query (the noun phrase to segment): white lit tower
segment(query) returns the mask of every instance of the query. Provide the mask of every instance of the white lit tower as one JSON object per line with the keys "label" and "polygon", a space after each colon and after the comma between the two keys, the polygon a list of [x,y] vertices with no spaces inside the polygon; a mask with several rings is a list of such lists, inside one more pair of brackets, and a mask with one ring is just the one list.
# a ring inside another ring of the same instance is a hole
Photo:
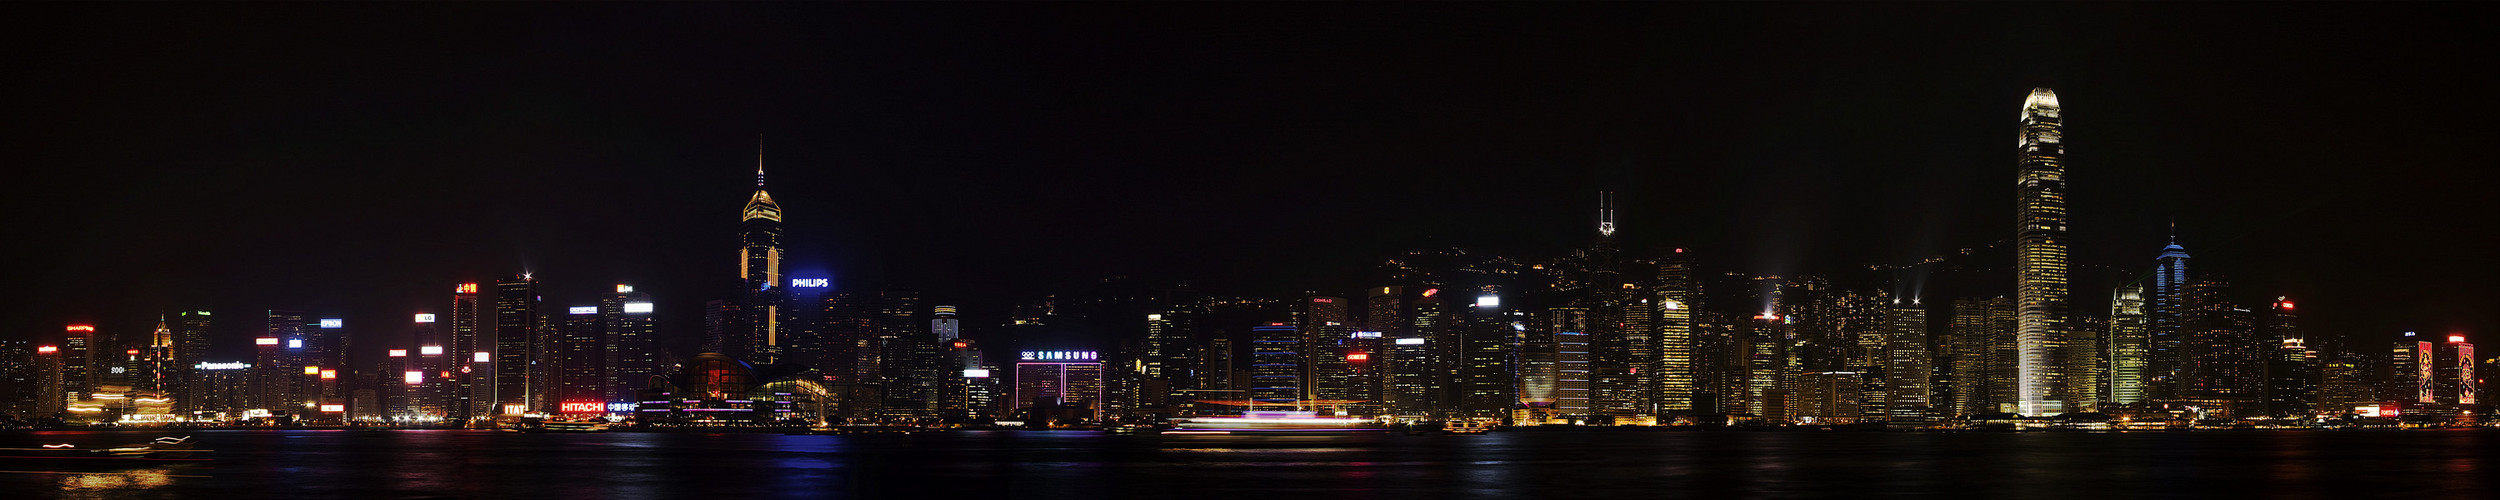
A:
{"label": "white lit tower", "polygon": [[2070,320],[2069,313],[2067,213],[2061,136],[2062,130],[2061,106],[2052,90],[2036,87],[2025,100],[2019,137],[2018,218],[2016,241],[2017,307],[2016,343],[2018,352],[2017,383],[2018,414],[2033,416],[2063,413],[2070,397],[2059,361]]}

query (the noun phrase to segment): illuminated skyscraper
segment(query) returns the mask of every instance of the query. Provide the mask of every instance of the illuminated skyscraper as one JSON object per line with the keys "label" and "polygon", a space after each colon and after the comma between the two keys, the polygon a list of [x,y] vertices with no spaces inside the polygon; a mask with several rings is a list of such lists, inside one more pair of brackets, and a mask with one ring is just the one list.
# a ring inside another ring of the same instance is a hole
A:
{"label": "illuminated skyscraper", "polygon": [[2025,101],[2019,138],[2018,225],[2016,238],[2017,306],[2016,346],[2018,350],[2018,414],[2037,416],[2066,412],[2065,404],[2073,395],[2066,385],[2059,355],[2071,324],[2068,308],[2068,271],[2067,208],[2061,137],[2062,129],[2061,107],[2055,94],[2046,88],[2035,88]]}
{"label": "illuminated skyscraper", "polygon": [[2186,398],[2208,401],[2225,401],[2249,405],[2249,411],[2261,408],[2264,362],[2266,349],[2262,349],[2255,330],[2253,311],[2235,305],[2228,299],[2228,284],[2222,277],[2209,275],[2191,281],[2186,290],[2182,349],[2186,366],[2183,370],[2181,395]]}
{"label": "illuminated skyscraper", "polygon": [[2185,368],[2183,345],[2184,337],[2185,290],[2189,278],[2188,267],[2189,255],[2175,242],[2175,228],[2171,242],[2157,258],[2147,304],[2147,315],[2149,356],[2146,365],[2146,397],[2150,399],[2169,399],[2179,397],[2179,383]]}
{"label": "illuminated skyscraper", "polygon": [[1251,365],[1249,400],[1256,404],[1266,405],[1270,404],[1287,406],[1298,405],[1302,398],[1303,390],[1300,334],[1294,326],[1280,323],[1273,323],[1252,328]]}
{"label": "illuminated skyscraper", "polygon": [[1700,365],[1695,357],[1694,310],[1697,306],[1699,295],[1693,279],[1693,263],[1680,248],[1659,263],[1657,290],[1658,301],[1653,302],[1658,311],[1658,375],[1654,378],[1657,389],[1655,399],[1660,412],[1669,414],[1694,412],[1697,387],[1696,370]]}
{"label": "illuminated skyscraper", "polygon": [[169,380],[178,378],[182,375],[174,368],[175,336],[165,316],[160,316],[160,321],[149,337],[149,341],[142,348],[141,362],[128,368],[135,373],[130,379],[134,390],[165,392],[177,385]]}
{"label": "illuminated skyscraper", "polygon": [[1564,418],[1580,422],[1592,422],[1596,409],[1592,381],[1590,328],[1592,319],[1589,309],[1581,307],[1557,307],[1548,310],[1548,326],[1534,331],[1541,334],[1531,338],[1522,348],[1521,402],[1531,405],[1550,405]]}
{"label": "illuminated skyscraper", "polygon": [[96,352],[100,347],[95,327],[91,325],[67,325],[61,349],[63,390],[72,398],[83,398],[94,393],[101,382],[99,372],[104,371],[98,363]]}
{"label": "illuminated skyscraper", "polygon": [[1348,300],[1340,297],[1308,296],[1297,313],[1297,320],[1302,334],[1300,358],[1304,367],[1303,387],[1305,399],[1328,400],[1350,400],[1351,368],[1345,358],[1351,334],[1354,330]]}
{"label": "illuminated skyscraper", "polygon": [[553,399],[559,403],[582,402],[607,402],[616,392],[610,382],[616,379],[607,372],[614,366],[613,350],[607,338],[600,309],[596,306],[575,306],[567,308],[556,333],[562,340],[558,355],[549,360],[554,365],[550,370],[557,382]]}
{"label": "illuminated skyscraper", "polygon": [[22,418],[32,416],[35,406],[40,399],[36,369],[38,346],[26,340],[0,339],[0,414]]}
{"label": "illuminated skyscraper", "polygon": [[40,345],[34,347],[32,365],[35,401],[31,408],[34,416],[56,416],[65,410],[70,395],[65,380],[66,356],[58,345]]}
{"label": "illuminated skyscraper", "polygon": [[1486,293],[1478,297],[1462,322],[1455,328],[1459,350],[1454,376],[1458,410],[1477,417],[1497,417],[1507,413],[1518,402],[1517,371],[1519,333],[1525,329],[1525,320],[1506,308],[1498,294]]}
{"label": "illuminated skyscraper", "polygon": [[607,343],[604,358],[607,367],[601,385],[608,390],[607,401],[616,402],[633,401],[638,391],[648,387],[653,376],[661,374],[660,348],[654,313],[654,306],[647,294],[637,291],[633,285],[618,284],[614,293],[603,298],[600,308],[604,330],[603,338]]}
{"label": "illuminated skyscraper", "polygon": [[258,356],[253,366],[259,388],[259,400],[256,408],[268,409],[274,413],[300,415],[307,414],[305,389],[308,384],[301,369],[305,364],[303,354],[305,349],[308,326],[306,315],[302,311],[280,310],[267,310],[263,336],[255,340]]}
{"label": "illuminated skyscraper", "polygon": [[2000,296],[1987,299],[1965,298],[1954,301],[1953,334],[1957,355],[1953,369],[1957,381],[1954,402],[1957,412],[1964,414],[2009,413],[2018,409],[2017,393],[2018,350],[2014,341],[2014,310],[2010,299]]}
{"label": "illuminated skyscraper", "polygon": [[2394,343],[2388,368],[2389,375],[2380,391],[2381,399],[2402,403],[2430,403],[2435,400],[2436,370],[2433,358],[2433,342],[2415,332],[2405,332],[2402,338]]}
{"label": "illuminated skyscraper", "polygon": [[2454,408],[2471,411],[2478,410],[2480,382],[2477,378],[2475,366],[2479,361],[2475,358],[2474,346],[2461,334],[2451,334],[2442,342],[2435,345],[2433,352],[2434,402]]}
{"label": "illuminated skyscraper", "polygon": [[1907,304],[1897,304],[1891,309],[1890,320],[1891,326],[1887,344],[1888,356],[1885,384],[1889,420],[1895,422],[1921,422],[1931,418],[1931,402],[1930,379],[1932,372],[1932,361],[1926,328],[1926,311],[1914,300]]}
{"label": "illuminated skyscraper", "polygon": [[2109,330],[2109,344],[2110,404],[2131,404],[2144,401],[2149,351],[2144,289],[2140,283],[2120,287],[2113,292]]}
{"label": "illuminated skyscraper", "polygon": [[2263,363],[2265,408],[2268,415],[2287,417],[2305,417],[2315,413],[2315,398],[2318,376],[2313,352],[2309,350],[2307,337],[2298,325],[2294,303],[2280,296],[2271,306],[2265,322],[2266,334],[2257,339],[2265,346]]}
{"label": "illuminated skyscraper", "polygon": [[495,336],[493,363],[494,404],[491,408],[498,414],[515,415],[532,411],[553,409],[547,404],[543,404],[545,379],[535,372],[540,369],[541,322],[537,284],[532,275],[525,274],[496,281]]}
{"label": "illuminated skyscraper", "polygon": [[209,348],[208,331],[211,324],[212,313],[204,311],[184,311],[177,314],[174,326],[174,344],[172,356],[172,368],[176,373],[169,378],[169,392],[175,396],[175,409],[178,414],[199,410],[205,397],[206,388],[201,387],[202,377],[195,366],[204,361]]}
{"label": "illuminated skyscraper", "polygon": [[1051,421],[1090,420],[1098,418],[1104,394],[1101,363],[1098,353],[1091,351],[1023,351],[1016,366],[1015,408],[1052,413]]}
{"label": "illuminated skyscraper", "polygon": [[1197,351],[1196,320],[1198,316],[1194,308],[1177,307],[1146,315],[1147,331],[1143,355],[1139,361],[1142,365],[1141,375],[1146,380],[1141,389],[1141,405],[1169,405],[1179,402],[1171,400],[1171,396],[1182,390],[1197,389],[1197,362],[1193,355]]}
{"label": "illuminated skyscraper", "polygon": [[731,356],[761,364],[778,363],[784,342],[781,326],[783,309],[787,307],[787,293],[781,287],[783,250],[781,241],[784,233],[781,207],[765,192],[761,150],[759,146],[755,191],[742,210],[741,222],[740,277],[745,282],[740,292],[740,314],[734,326],[732,345],[723,346]]}
{"label": "illuminated skyscraper", "polygon": [[489,406],[492,401],[492,385],[481,381],[490,375],[488,363],[491,353],[484,351],[479,338],[478,287],[476,283],[463,283],[456,286],[453,302],[449,311],[450,349],[444,354],[447,358],[445,373],[448,381],[445,387],[449,392],[442,401],[448,412],[447,419],[457,422],[491,414]]}

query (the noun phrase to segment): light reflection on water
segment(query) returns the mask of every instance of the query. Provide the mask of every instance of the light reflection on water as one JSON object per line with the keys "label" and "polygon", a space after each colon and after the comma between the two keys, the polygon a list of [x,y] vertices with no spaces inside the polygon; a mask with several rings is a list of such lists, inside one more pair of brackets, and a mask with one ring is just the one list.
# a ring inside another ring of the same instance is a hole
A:
{"label": "light reflection on water", "polygon": [[[2494,486],[2485,465],[2500,457],[2500,432],[2246,432],[2097,434],[2066,433],[1507,432],[1476,436],[1118,436],[1080,432],[969,432],[861,436],[665,433],[527,434],[466,431],[215,431],[191,433],[214,461],[204,466],[46,474],[0,473],[0,492],[49,492],[48,496],[425,497],[677,498],[745,495],[878,498],[1165,497],[1185,490],[1194,498],[1365,497],[1519,497],[1561,492],[1650,497],[1937,496],[1968,497],[2068,496],[2163,497],[2483,496]],[[132,432],[0,433],[0,448],[69,441],[87,447],[143,441],[163,433]]]}

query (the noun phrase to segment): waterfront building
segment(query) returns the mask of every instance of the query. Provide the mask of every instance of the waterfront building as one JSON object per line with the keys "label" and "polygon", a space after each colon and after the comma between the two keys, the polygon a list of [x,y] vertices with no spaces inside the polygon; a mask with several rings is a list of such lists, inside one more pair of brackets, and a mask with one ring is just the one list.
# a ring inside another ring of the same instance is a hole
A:
{"label": "waterfront building", "polygon": [[2172,241],[2157,257],[2147,305],[2147,316],[2150,354],[2147,359],[2147,374],[2146,397],[2150,399],[2170,399],[2180,396],[2179,386],[2185,370],[2185,317],[2189,254],[2176,242],[2174,225]]}
{"label": "waterfront building", "polygon": [[1308,296],[1295,316],[1301,338],[1299,343],[1302,371],[1303,399],[1340,401],[1350,399],[1351,367],[1345,358],[1348,353],[1347,344],[1354,329],[1347,299],[1340,297]]}
{"label": "waterfront building", "polygon": [[2394,343],[2388,367],[2389,374],[2380,392],[2382,399],[2400,403],[2431,403],[2435,401],[2436,370],[2433,355],[2433,342],[2415,332],[2406,332]]}
{"label": "waterfront building", "polygon": [[[1533,339],[1524,347],[1521,380],[1522,403],[1532,406],[1549,405],[1563,418],[1582,423],[1594,421],[1596,416],[1592,386],[1591,340],[1589,333],[1592,318],[1588,309],[1580,307],[1559,307],[1548,309],[1549,327],[1540,330],[1550,332],[1549,339]],[[1542,359],[1532,358],[1530,354],[1542,354]]]}
{"label": "waterfront building", "polygon": [[1996,413],[2013,413],[2019,409],[2017,399],[2018,350],[2013,340],[2014,311],[2010,299],[2001,296],[1987,299],[1963,298],[1954,300],[1952,329],[1957,355],[1952,371],[1957,382],[1953,398],[1954,412],[1965,415]]}
{"label": "waterfront building", "polygon": [[1792,408],[1787,411],[1796,423],[1811,425],[1845,425],[1859,422],[1866,412],[1859,406],[1863,400],[1861,383],[1865,379],[1859,373],[1843,371],[1802,373],[1797,377],[1793,394],[1789,401]]}
{"label": "waterfront building", "polygon": [[539,309],[538,283],[530,274],[524,274],[497,280],[495,299],[495,340],[493,346],[492,376],[494,396],[492,408],[496,414],[510,416],[553,409],[545,396],[547,378],[541,374],[545,340],[540,327],[543,321]]}
{"label": "waterfront building", "polygon": [[555,365],[548,370],[556,379],[554,398],[561,410],[575,403],[596,402],[602,407],[615,393],[614,387],[608,384],[615,378],[608,373],[614,365],[599,306],[573,306],[566,309],[556,333],[561,339],[557,355],[549,359]]}
{"label": "waterfront building", "polygon": [[1508,414],[1518,401],[1516,362],[1519,334],[1526,329],[1526,319],[1512,314],[1505,308],[1500,295],[1488,292],[1480,296],[1456,330],[1459,346],[1454,381],[1457,404],[1455,410],[1474,417],[1497,417]]}
{"label": "waterfront building", "polygon": [[2149,373],[2150,339],[2144,287],[2141,283],[2132,283],[2115,289],[2112,296],[2108,341],[2109,363],[2109,404],[2118,405],[2135,404],[2146,400],[2145,390]]}
{"label": "waterfront building", "polygon": [[2186,289],[2187,308],[2183,313],[2185,334],[2182,351],[2187,364],[2181,386],[2181,394],[2185,399],[2218,403],[2222,405],[2250,405],[2262,399],[2264,356],[2255,332],[2253,312],[2235,305],[2228,299],[2228,284],[2221,276],[2207,276],[2190,281]]}
{"label": "waterfront building", "polygon": [[1694,371],[1703,366],[1696,357],[1694,311],[1699,303],[1699,292],[1693,280],[1693,262],[1680,247],[1658,262],[1656,293],[1658,356],[1655,399],[1660,414],[1689,414],[1696,409],[1695,400],[1698,396],[1698,379]]}
{"label": "waterfront building", "polygon": [[2439,404],[2470,412],[2479,402],[2479,383],[2474,366],[2480,361],[2475,358],[2474,346],[2461,334],[2447,335],[2445,342],[2436,343],[2433,354],[2434,401]]}
{"label": "waterfront building", "polygon": [[25,419],[31,417],[40,398],[36,369],[38,346],[28,340],[0,339],[0,414]]}
{"label": "waterfront building", "polygon": [[1927,333],[1926,311],[1915,298],[1907,305],[1895,304],[1891,311],[1891,327],[1887,344],[1888,358],[1885,381],[1887,404],[1886,418],[1893,422],[1923,422],[1932,418],[1930,382],[1932,363]]}
{"label": "waterfront building", "polygon": [[2016,328],[2018,413],[2031,417],[2064,413],[2068,402],[2076,400],[2078,393],[2067,386],[2065,368],[2058,359],[2071,326],[2068,308],[2068,257],[2066,181],[2062,157],[2062,111],[2057,96],[2047,88],[2035,88],[2025,101],[2019,138],[2018,215],[2016,238],[2017,324]]}
{"label": "waterfront building", "polygon": [[40,417],[59,416],[66,408],[66,403],[72,398],[66,379],[67,356],[59,345],[35,345],[31,364],[34,401],[30,408],[33,416]]}
{"label": "waterfront building", "polygon": [[1100,356],[1094,351],[1021,351],[1016,366],[1014,409],[1027,415],[1027,421],[1061,422],[1093,421],[1103,417],[1099,412],[1105,394]]}
{"label": "waterfront building", "polygon": [[1254,404],[1270,404],[1284,406],[1297,406],[1303,398],[1303,374],[1300,343],[1301,336],[1296,327],[1282,323],[1271,324],[1251,328],[1251,364],[1248,400]]}
{"label": "waterfront building", "polygon": [[483,350],[479,334],[478,283],[461,283],[456,286],[452,304],[448,312],[450,346],[445,355],[444,388],[447,392],[442,401],[448,413],[446,419],[459,422],[490,415],[492,385],[486,381],[491,354]]}
{"label": "waterfront building", "polygon": [[726,330],[723,348],[730,356],[777,364],[784,348],[783,313],[788,304],[786,290],[779,286],[783,275],[783,210],[764,189],[763,157],[760,143],[755,176],[757,188],[741,211],[740,277],[744,284],[738,291],[736,315],[722,327]]}
{"label": "waterfront building", "polygon": [[2267,336],[2261,341],[2269,347],[2264,360],[2264,394],[2267,415],[2281,417],[2305,417],[2315,414],[2320,409],[2315,407],[2318,375],[2315,353],[2310,349],[2308,338],[2298,325],[2295,304],[2286,298],[2279,298],[2271,304],[2265,322]]}
{"label": "waterfront building", "polygon": [[168,379],[169,391],[175,398],[175,409],[179,414],[200,410],[199,402],[204,399],[206,389],[195,367],[206,360],[206,355],[210,347],[208,332],[212,323],[213,314],[208,310],[181,311],[175,315],[172,367],[177,372]]}
{"label": "waterfront building", "polygon": [[100,372],[104,371],[98,363],[97,351],[100,340],[94,325],[66,325],[64,339],[61,345],[63,366],[62,373],[64,391],[69,399],[81,399],[96,392],[100,383]]}
{"label": "waterfront building", "polygon": [[607,342],[599,356],[606,373],[600,377],[600,387],[605,387],[609,402],[631,400],[636,391],[648,386],[665,362],[660,362],[660,324],[653,316],[650,295],[622,282],[606,297],[600,297],[600,340]]}

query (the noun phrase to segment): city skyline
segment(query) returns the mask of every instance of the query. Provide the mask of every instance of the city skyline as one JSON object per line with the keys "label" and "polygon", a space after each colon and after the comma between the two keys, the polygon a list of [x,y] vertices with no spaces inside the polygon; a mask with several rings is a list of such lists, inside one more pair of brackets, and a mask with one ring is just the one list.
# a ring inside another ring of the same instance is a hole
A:
{"label": "city skyline", "polygon": [[[2110,75],[2184,75],[2183,67],[2126,66],[2095,55],[2003,67],[1976,78],[1917,77],[1951,92],[1884,80],[1982,57],[1902,60],[1810,84],[1789,101],[1780,86],[1713,102],[1634,98],[1633,84],[1665,77],[1667,69],[1615,70],[1607,62],[1640,61],[1640,51],[1592,51],[1575,41],[1535,53],[1584,53],[1593,60],[1542,62],[1560,74],[1596,77],[1577,108],[1603,124],[1487,150],[1464,144],[1539,126],[1472,126],[1394,146],[1307,151],[1314,158],[1369,158],[1389,168],[1297,167],[1292,154],[1173,170],[1179,181],[1133,181],[1144,168],[1207,158],[1159,145],[1118,152],[1119,141],[1055,142],[1087,153],[981,171],[981,161],[905,160],[946,141],[926,137],[879,147],[824,121],[754,113],[771,98],[721,107],[751,123],[674,134],[660,160],[627,160],[610,148],[655,147],[618,136],[555,134],[551,149],[520,138],[470,148],[448,143],[424,176],[355,167],[358,158],[424,169],[404,157],[430,140],[331,133],[246,134],[203,158],[152,164],[140,152],[110,149],[31,176],[59,192],[20,197],[38,240],[53,241],[26,291],[39,290],[0,338],[43,339],[63,324],[94,324],[114,335],[143,335],[158,312],[299,310],[364,322],[440,308],[440,285],[536,272],[564,305],[587,305],[613,283],[644,283],[671,318],[695,318],[717,268],[721,194],[733,198],[746,137],[761,132],[792,211],[791,276],[825,276],[841,289],[920,288],[993,325],[1011,304],[1111,274],[1197,285],[1214,294],[1289,297],[1305,288],[1346,296],[1371,284],[1325,282],[1406,250],[1459,246],[1518,256],[1557,255],[1587,239],[1589,194],[1617,190],[1623,246],[1639,255],[1693,247],[1707,269],[1809,275],[1865,264],[1898,264],[2003,238],[2002,166],[2003,104],[2022,89],[2051,86],[2079,107],[2069,135],[2093,144],[2076,158],[2076,311],[2094,310],[2115,279],[2089,270],[2145,270],[2176,220],[2179,242],[2253,294],[2292,296],[2314,306],[2321,333],[2373,339],[2402,332],[2492,332],[2489,297],[2458,280],[2395,281],[2445,261],[2461,276],[2489,275],[2488,264],[2457,257],[2474,235],[2416,231],[2475,208],[2453,192],[2485,172],[2446,170],[2456,181],[2411,186],[2424,160],[2318,176],[2266,148],[2301,149],[2246,138],[2344,132],[2358,142],[2405,147],[2416,159],[2464,158],[2464,138],[2382,132],[2296,119],[2315,110],[2270,110],[2288,90],[2245,85],[2260,75],[2220,72],[2214,83],[2154,78],[2122,83]],[[1800,129],[1813,118],[1860,124],[1888,116],[1914,118],[1919,152],[1773,151],[1791,141],[1867,145],[1884,131]],[[2422,97],[2386,94],[2383,111],[2318,103],[2343,118],[2401,114],[2423,123],[2353,122],[2417,133],[2476,113],[2425,113]],[[1488,78],[1466,85],[1498,105],[1571,87],[1530,78]],[[1317,123],[1398,121],[1350,95],[1299,112]],[[105,136],[94,126],[73,126],[32,148],[32,162],[59,162]],[[1727,120],[1751,125],[1716,142],[1754,145],[1704,149],[1664,136]],[[501,152],[553,166],[510,170],[511,184],[455,164]],[[2489,80],[2489,69],[2405,67],[2396,83]],[[2356,244],[2434,256],[2343,269]],[[1281,45],[1208,35],[1188,46],[1246,57]],[[2179,125],[2158,115],[2261,117],[2232,132]],[[1302,199],[1301,190],[1344,201],[1343,209],[1229,210]],[[551,99],[575,113],[617,113],[654,95],[591,102]],[[1384,64],[1365,73],[1396,83],[1445,74],[1439,69]],[[271,56],[246,70],[294,61],[360,62],[344,52]],[[1487,115],[1543,123],[1576,122],[1558,111],[1508,110]],[[2178,99],[2227,87],[2250,93],[2183,109]],[[525,44],[509,61],[576,53],[563,45]],[[194,68],[215,93],[258,95],[216,84],[243,75]],[[356,36],[277,21],[278,32],[364,41]],[[1275,118],[1202,129],[1279,133]],[[2278,87],[2313,90],[2363,83],[2285,78]],[[1868,174],[1832,165],[1926,163],[1933,165]],[[1907,201],[1856,194],[1860,184],[1921,195]],[[1497,153],[1440,170],[1428,165],[1458,152]],[[1598,40],[1661,40],[1614,24]],[[1441,57],[1511,61],[1521,56],[1488,49]],[[453,108],[466,122],[491,123],[508,113]],[[158,142],[182,143],[180,127],[135,131]],[[661,326],[673,343],[699,332],[681,320]],[[222,53],[273,41],[212,42],[200,51]],[[440,67],[418,63],[359,66],[372,71],[415,71]],[[2076,29],[2106,25],[2111,14],[2095,14],[2064,22]],[[630,165],[628,180],[600,179],[601,164]],[[905,124],[911,105],[863,115]],[[1129,65],[1060,60],[1102,75]],[[1315,148],[1345,140],[1306,136],[1284,144]],[[587,76],[616,74],[623,66],[562,69]],[[1333,94],[1293,86],[1260,96]],[[2407,182],[2407,196],[2360,188]],[[2352,153],[2321,148],[2299,152],[2353,161]],[[1814,46],[1767,45],[1774,53],[1809,54]],[[1642,111],[1594,111],[1614,98]],[[270,97],[281,111],[303,107],[294,97]],[[667,129],[626,119],[644,137]],[[582,82],[552,73],[548,90]],[[493,102],[533,104],[525,91]],[[958,83],[959,96],[997,91]],[[1676,8],[1632,9],[1670,19]],[[389,121],[349,119],[350,131]],[[1746,67],[1723,60],[1686,69]],[[954,135],[922,122],[922,136]],[[1192,136],[1210,151],[1238,151]],[[209,110],[172,106],[175,117]],[[2156,188],[2119,187],[2148,178]],[[98,202],[60,204],[70,194]]]}

